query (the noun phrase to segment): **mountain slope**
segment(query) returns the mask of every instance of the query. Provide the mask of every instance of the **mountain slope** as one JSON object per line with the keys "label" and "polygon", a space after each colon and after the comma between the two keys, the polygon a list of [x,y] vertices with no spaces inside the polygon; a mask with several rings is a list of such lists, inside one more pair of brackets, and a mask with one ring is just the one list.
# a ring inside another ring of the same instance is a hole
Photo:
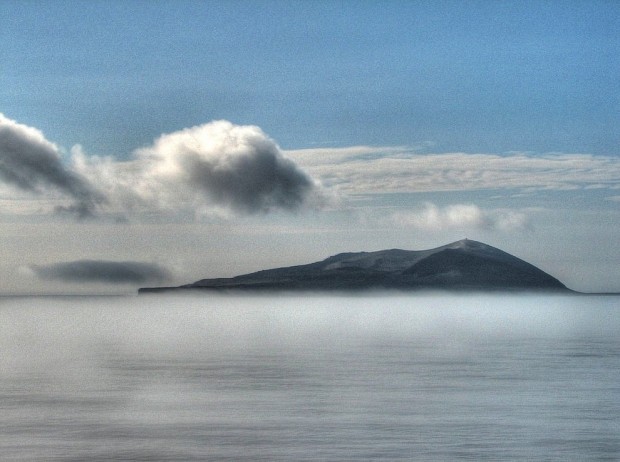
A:
{"label": "mountain slope", "polygon": [[534,266],[497,248],[475,241],[466,239],[433,249],[420,251],[394,249],[372,252],[342,253],[311,264],[265,270],[229,278],[205,279],[176,288],[140,288],[141,293],[180,289],[188,290],[192,289],[287,290],[349,290],[382,289],[416,290],[425,289],[454,290],[568,290],[561,282]]}

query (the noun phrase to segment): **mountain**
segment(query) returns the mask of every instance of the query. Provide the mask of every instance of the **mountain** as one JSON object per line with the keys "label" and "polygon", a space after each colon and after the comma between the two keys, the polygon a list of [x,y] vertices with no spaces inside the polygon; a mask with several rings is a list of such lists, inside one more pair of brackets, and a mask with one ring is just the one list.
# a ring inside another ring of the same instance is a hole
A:
{"label": "mountain", "polygon": [[416,251],[394,249],[371,252],[342,253],[311,264],[265,270],[229,278],[203,279],[193,283],[177,287],[141,288],[140,293],[176,290],[271,290],[275,291],[316,290],[333,290],[354,291],[374,289],[420,290],[424,289],[441,290],[539,290],[569,291],[561,282],[534,266],[501,250],[480,242],[464,239],[435,249]]}

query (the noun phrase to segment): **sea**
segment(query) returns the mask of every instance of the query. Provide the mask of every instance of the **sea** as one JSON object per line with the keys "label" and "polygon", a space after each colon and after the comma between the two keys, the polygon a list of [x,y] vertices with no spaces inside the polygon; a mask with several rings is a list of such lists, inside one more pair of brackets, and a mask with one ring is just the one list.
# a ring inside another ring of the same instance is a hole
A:
{"label": "sea", "polygon": [[327,294],[242,295],[205,293],[197,295],[160,295],[101,297],[0,297],[0,461],[486,461],[620,461],[620,296],[517,295],[497,294]]}

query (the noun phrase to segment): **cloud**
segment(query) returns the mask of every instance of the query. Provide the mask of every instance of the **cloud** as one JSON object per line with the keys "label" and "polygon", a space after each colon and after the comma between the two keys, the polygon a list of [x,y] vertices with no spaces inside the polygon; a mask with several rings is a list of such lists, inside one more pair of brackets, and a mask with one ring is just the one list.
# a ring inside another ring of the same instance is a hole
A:
{"label": "cloud", "polygon": [[468,228],[466,229],[509,231],[521,231],[529,228],[527,215],[522,212],[507,210],[498,210],[486,211],[474,204],[455,204],[441,208],[431,203],[426,203],[421,209],[413,211],[399,211],[390,215],[390,221],[397,226],[410,227],[424,230],[433,231]]}
{"label": "cloud", "polygon": [[131,261],[119,261],[121,262],[98,260],[79,260],[47,265],[34,265],[29,268],[41,279],[84,283],[88,282],[116,284],[132,284],[150,282],[160,282],[171,278],[171,274],[164,268],[155,264]]}
{"label": "cloud", "polygon": [[217,121],[161,136],[151,147],[140,150],[137,154],[146,167],[146,176],[165,188],[173,195],[180,186],[195,199],[203,198],[215,204],[243,212],[262,212],[277,208],[292,210],[299,208],[314,185],[310,177],[289,160],[284,157],[275,142],[269,138],[257,126],[237,126],[227,121]]}
{"label": "cloud", "polygon": [[0,179],[5,183],[21,190],[35,193],[44,193],[55,190],[72,199],[73,203],[69,205],[58,205],[56,210],[73,212],[82,217],[93,215],[97,206],[104,201],[104,197],[84,178],[77,173],[69,169],[63,164],[56,145],[48,141],[40,131],[9,119],[0,113]]}
{"label": "cloud", "polygon": [[257,126],[239,126],[226,121],[215,121],[206,124],[163,135],[150,146],[135,151],[132,160],[121,162],[108,158],[86,156],[78,146],[73,151],[74,164],[77,171],[106,190],[110,200],[117,210],[149,212],[180,211],[185,210],[199,214],[208,211],[252,214],[280,210],[294,211],[300,209],[319,197],[318,184],[292,161],[284,156],[275,142]]}
{"label": "cloud", "polygon": [[[620,189],[620,158],[582,154],[546,154],[512,153],[506,154],[424,153],[429,147],[378,147],[360,146],[284,151],[258,127],[235,125],[227,121],[215,121],[162,135],[150,145],[134,151],[127,160],[86,154],[78,144],[72,148],[70,162],[63,163],[57,147],[46,139],[40,131],[17,123],[0,115],[0,180],[13,191],[23,191],[22,197],[10,196],[0,189],[0,200],[11,198],[22,202],[2,209],[13,210],[26,207],[36,211],[36,205],[28,201],[38,194],[42,210],[54,209],[84,216],[107,213],[118,219],[162,216],[183,218],[263,213],[281,210],[294,211],[356,196],[398,193],[497,190],[512,190],[512,194],[546,190],[597,189]],[[491,226],[502,227],[502,220],[496,219]]]}
{"label": "cloud", "polygon": [[613,189],[618,187],[620,180],[620,161],[619,157],[556,153],[542,154],[516,153],[504,154],[437,153],[419,154],[415,148],[399,147],[357,147],[288,151],[288,155],[322,183],[326,187],[334,188],[344,194],[361,194],[490,190],[518,189],[527,191],[546,190],[567,190],[592,187]]}
{"label": "cloud", "polygon": [[[113,157],[88,156],[78,144],[71,149],[71,163],[63,163],[57,146],[46,139],[39,130],[13,121],[0,114],[0,179],[4,184],[47,200],[56,201],[54,211],[75,213],[80,217],[103,213],[125,216],[135,212],[153,215],[172,213],[202,215],[215,213],[221,215],[262,213],[277,210],[295,211],[311,203],[318,204],[321,199],[317,183],[291,160],[285,157],[277,144],[257,126],[239,126],[226,121],[216,121],[163,135],[151,145],[134,151],[129,160],[121,161]],[[68,204],[60,202],[57,192],[73,200]]]}

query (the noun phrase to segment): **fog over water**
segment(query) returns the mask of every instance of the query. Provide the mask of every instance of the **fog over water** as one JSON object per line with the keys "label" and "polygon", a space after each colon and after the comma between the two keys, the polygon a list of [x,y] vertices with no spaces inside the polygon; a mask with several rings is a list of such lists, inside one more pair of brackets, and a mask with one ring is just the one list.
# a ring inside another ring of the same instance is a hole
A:
{"label": "fog over water", "polygon": [[619,296],[394,295],[373,294],[368,296],[323,295],[242,296],[205,294],[201,296],[80,297],[0,298],[0,455],[7,461],[96,460],[614,460],[620,459],[620,321]]}

